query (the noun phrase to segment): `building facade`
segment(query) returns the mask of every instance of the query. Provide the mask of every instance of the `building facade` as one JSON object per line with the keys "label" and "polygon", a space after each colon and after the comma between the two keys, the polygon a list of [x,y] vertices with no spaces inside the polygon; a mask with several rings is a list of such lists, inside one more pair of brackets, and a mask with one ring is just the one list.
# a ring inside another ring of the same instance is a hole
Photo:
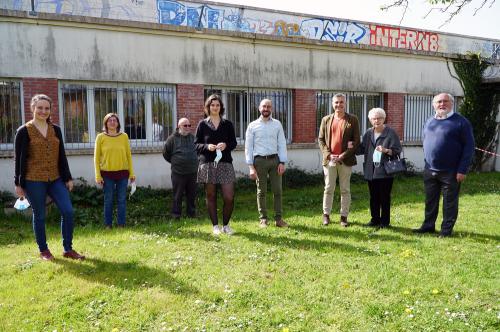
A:
{"label": "building facade", "polygon": [[[178,118],[187,116],[194,123],[202,119],[204,98],[211,93],[221,93],[226,105],[228,118],[233,121],[240,146],[234,154],[235,168],[242,173],[247,173],[242,147],[247,124],[258,117],[258,104],[263,97],[273,100],[274,116],[283,122],[292,165],[311,171],[320,171],[320,154],[316,142],[320,118],[331,112],[331,95],[341,92],[348,96],[348,112],[358,115],[363,133],[369,126],[367,114],[372,107],[383,107],[388,114],[387,123],[397,131],[405,145],[405,154],[418,168],[423,166],[420,138],[422,124],[433,113],[431,102],[433,94],[446,91],[460,99],[463,94],[459,83],[455,78],[451,61],[471,50],[497,60],[500,56],[499,41],[362,22],[350,21],[200,1],[195,2],[173,1],[79,0],[36,1],[13,0],[0,3],[0,166],[5,174],[14,174],[13,143],[16,128],[32,117],[28,102],[34,93],[45,93],[54,99],[52,120],[60,125],[63,131],[73,177],[82,177],[93,183],[93,143],[102,126],[102,117],[109,112],[118,112],[123,127],[131,139],[138,184],[170,188],[170,168],[160,153],[165,138],[173,132]],[[13,190],[12,176],[1,176],[0,189]],[[489,80],[499,76],[496,68],[491,68]]]}

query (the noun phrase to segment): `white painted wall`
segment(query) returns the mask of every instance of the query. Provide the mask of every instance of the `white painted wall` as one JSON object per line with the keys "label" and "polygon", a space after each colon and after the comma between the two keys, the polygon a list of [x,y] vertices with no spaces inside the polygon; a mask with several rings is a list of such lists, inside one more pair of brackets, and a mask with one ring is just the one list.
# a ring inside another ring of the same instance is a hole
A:
{"label": "white painted wall", "polygon": [[[160,153],[151,153],[149,154],[133,154],[133,162],[138,186],[150,186],[154,188],[171,188],[170,171],[170,165],[165,161]],[[322,172],[320,149],[312,149],[288,149],[289,162],[287,167],[297,167],[310,172]],[[76,156],[72,155],[68,157],[70,169],[74,178],[82,177],[87,180],[89,184],[95,184],[94,178],[93,155],[84,155]],[[1,174],[0,183],[0,190],[14,191],[14,163],[12,158],[1,158],[0,163]],[[423,155],[421,147],[405,147],[405,157],[409,160],[419,169],[423,169]],[[232,153],[234,159],[233,164],[238,176],[246,176],[248,173],[248,168],[245,162],[243,150],[239,150]],[[353,168],[354,172],[362,173],[362,156],[358,156],[358,165]]]}
{"label": "white painted wall", "polygon": [[160,83],[179,83],[215,85],[376,92],[390,92],[424,94],[432,94],[438,91],[447,91],[455,95],[463,95],[458,81],[451,77],[443,57],[421,56],[399,53],[377,52],[353,48],[346,48],[255,39],[170,31],[132,28],[125,31],[124,27],[88,25],[71,26],[71,22],[64,22],[67,26],[55,21],[38,21],[39,25],[0,21],[1,57],[0,77],[42,77],[69,80],[110,81]]}

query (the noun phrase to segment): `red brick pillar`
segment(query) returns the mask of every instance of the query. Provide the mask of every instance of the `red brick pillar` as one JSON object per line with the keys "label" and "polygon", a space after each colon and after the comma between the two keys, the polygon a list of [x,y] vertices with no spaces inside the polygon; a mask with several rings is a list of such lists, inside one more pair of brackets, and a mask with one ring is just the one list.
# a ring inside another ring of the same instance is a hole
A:
{"label": "red brick pillar", "polygon": [[386,123],[396,131],[401,140],[403,140],[404,124],[404,99],[405,93],[384,93],[384,108],[386,112]]}
{"label": "red brick pillar", "polygon": [[316,129],[316,90],[295,89],[293,92],[293,123],[292,121],[293,128],[292,130],[293,134],[292,143],[312,143],[316,141],[317,134]]}
{"label": "red brick pillar", "polygon": [[33,116],[30,105],[32,97],[36,94],[44,94],[48,96],[52,99],[52,107],[50,116],[52,123],[59,124],[58,96],[58,83],[57,79],[43,78],[23,78],[22,85],[23,83],[23,94],[24,104],[25,120],[27,121],[31,120]]}
{"label": "red brick pillar", "polygon": [[195,84],[177,84],[177,120],[183,117],[185,117],[189,119],[192,125],[196,126],[201,119],[203,119],[204,97],[204,86]]}

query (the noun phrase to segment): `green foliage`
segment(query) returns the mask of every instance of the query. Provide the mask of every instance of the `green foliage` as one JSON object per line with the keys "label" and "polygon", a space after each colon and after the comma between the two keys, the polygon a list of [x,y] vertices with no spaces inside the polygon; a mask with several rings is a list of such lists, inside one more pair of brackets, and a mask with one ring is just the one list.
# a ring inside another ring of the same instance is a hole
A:
{"label": "green foliage", "polygon": [[102,204],[104,195],[102,189],[96,186],[90,186],[87,181],[83,178],[78,178],[75,182],[73,189],[71,193],[71,199],[73,204],[83,208],[101,206]]}
{"label": "green foliage", "polygon": [[[459,106],[459,112],[471,122],[473,128],[475,141],[476,146],[486,150],[494,151],[496,147],[495,138],[497,131],[496,115],[500,98],[492,87],[482,83],[483,78],[483,74],[490,64],[487,60],[483,58],[478,54],[471,54],[464,58],[453,62],[454,68],[457,74],[464,93],[463,103]],[[471,168],[475,170],[480,170],[481,166],[492,156],[476,150]]]}
{"label": "green foliage", "polygon": [[14,195],[9,191],[0,191],[0,207],[7,207],[7,204],[10,208],[16,199]]}

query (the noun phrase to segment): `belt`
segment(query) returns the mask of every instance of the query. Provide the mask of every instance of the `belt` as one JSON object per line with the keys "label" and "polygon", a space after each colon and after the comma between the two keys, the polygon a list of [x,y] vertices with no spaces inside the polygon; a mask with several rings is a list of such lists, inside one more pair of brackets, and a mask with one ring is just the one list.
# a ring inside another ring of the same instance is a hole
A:
{"label": "belt", "polygon": [[278,154],[273,154],[271,155],[264,156],[260,155],[256,155],[255,158],[271,159],[277,158],[278,156]]}

